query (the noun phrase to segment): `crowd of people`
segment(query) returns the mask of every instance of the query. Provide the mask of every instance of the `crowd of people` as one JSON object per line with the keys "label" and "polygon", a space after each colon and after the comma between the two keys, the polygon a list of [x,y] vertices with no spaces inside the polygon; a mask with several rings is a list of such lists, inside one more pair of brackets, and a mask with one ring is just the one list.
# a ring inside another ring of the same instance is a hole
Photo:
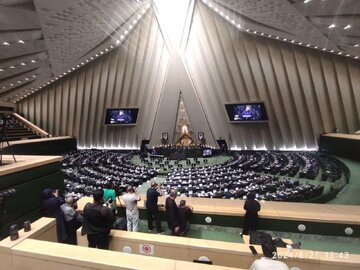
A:
{"label": "crowd of people", "polygon": [[127,186],[137,187],[143,183],[153,178],[157,175],[157,171],[155,169],[143,166],[136,166],[131,161],[132,153],[126,153],[118,151],[104,150],[83,150],[79,151],[73,151],[68,153],[64,156],[63,165],[64,180],[67,192],[72,192],[79,193],[86,196],[90,196],[94,190],[105,187],[110,185],[115,191],[117,195],[119,195],[126,191]]}

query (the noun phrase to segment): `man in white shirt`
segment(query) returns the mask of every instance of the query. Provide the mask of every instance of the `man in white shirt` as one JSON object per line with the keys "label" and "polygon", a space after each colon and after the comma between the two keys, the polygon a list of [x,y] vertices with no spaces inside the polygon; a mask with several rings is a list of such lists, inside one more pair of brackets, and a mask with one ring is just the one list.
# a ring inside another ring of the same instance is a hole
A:
{"label": "man in white shirt", "polygon": [[275,260],[277,254],[277,250],[275,245],[272,243],[262,243],[262,248],[264,256],[259,259],[255,260],[250,268],[250,270],[289,270],[289,267],[284,263],[280,261]]}
{"label": "man in white shirt", "polygon": [[136,232],[139,231],[139,213],[137,205],[137,202],[141,200],[140,196],[138,196],[135,192],[134,188],[130,185],[127,189],[127,193],[122,196],[124,202],[126,207],[127,226],[127,230]]}

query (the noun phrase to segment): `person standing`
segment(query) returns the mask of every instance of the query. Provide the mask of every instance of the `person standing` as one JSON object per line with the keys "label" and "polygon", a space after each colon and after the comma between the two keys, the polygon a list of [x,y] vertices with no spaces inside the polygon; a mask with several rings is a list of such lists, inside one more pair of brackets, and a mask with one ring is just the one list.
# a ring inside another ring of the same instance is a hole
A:
{"label": "person standing", "polygon": [[110,181],[106,183],[104,191],[104,202],[109,204],[111,209],[112,210],[114,215],[115,215],[117,211],[116,206],[116,195],[115,191],[111,182]]}
{"label": "person standing", "polygon": [[165,203],[166,211],[166,217],[168,226],[171,231],[173,235],[178,235],[180,232],[179,215],[178,211],[178,207],[176,204],[175,200],[177,196],[177,190],[175,189],[171,189],[169,197],[166,200],[166,205]]}
{"label": "person standing", "polygon": [[47,217],[56,218],[56,222],[57,240],[60,243],[65,243],[68,237],[68,236],[65,224],[65,218],[63,213],[61,209],[61,205],[65,202],[64,199],[59,196],[59,192],[57,189],[55,190],[49,188],[45,188],[42,192],[41,211],[43,216]]}
{"label": "person standing", "polygon": [[127,231],[132,231],[136,232],[139,231],[139,213],[137,205],[137,202],[141,200],[140,196],[136,194],[134,189],[132,186],[128,186],[127,189],[127,193],[122,196],[126,209],[127,227]]}
{"label": "person standing", "polygon": [[147,191],[147,196],[146,203],[147,213],[148,227],[149,231],[152,231],[153,227],[153,222],[155,219],[156,228],[158,233],[162,232],[160,216],[159,217],[158,201],[158,197],[162,196],[162,194],[160,188],[156,182],[152,180],[150,188]]}
{"label": "person standing", "polygon": [[244,235],[248,235],[250,230],[252,232],[257,230],[258,218],[258,213],[261,209],[260,203],[256,200],[255,199],[255,193],[251,192],[247,194],[247,199],[245,202],[244,207],[243,207],[246,211],[244,219],[243,232]]}
{"label": "person standing", "polygon": [[181,199],[178,210],[179,216],[180,234],[183,235],[187,233],[190,227],[190,223],[189,220],[191,215],[193,211],[193,207],[191,206],[186,205],[186,201]]}
{"label": "person standing", "polygon": [[93,192],[93,203],[87,203],[84,208],[83,214],[83,218],[82,235],[87,235],[88,242],[89,242],[88,246],[94,248],[105,249],[109,249],[109,236],[113,223],[114,217],[112,212],[110,208],[103,205],[104,203],[103,198],[104,192],[101,188]]}
{"label": "person standing", "polygon": [[65,195],[65,203],[61,205],[61,209],[63,212],[65,219],[65,224],[68,236],[67,241],[66,239],[65,243],[75,245],[77,245],[77,241],[76,230],[81,227],[83,220],[83,216],[76,212],[77,207],[77,203],[72,193],[68,193],[70,194]]}

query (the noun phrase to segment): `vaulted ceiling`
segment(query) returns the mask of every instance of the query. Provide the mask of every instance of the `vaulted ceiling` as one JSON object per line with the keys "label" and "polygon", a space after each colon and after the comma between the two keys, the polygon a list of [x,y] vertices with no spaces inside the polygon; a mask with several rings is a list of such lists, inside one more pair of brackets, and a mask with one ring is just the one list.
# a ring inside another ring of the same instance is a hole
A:
{"label": "vaulted ceiling", "polygon": [[[143,21],[143,17],[153,6],[152,0],[104,0],[100,1],[84,0],[0,0],[0,100],[14,103],[26,97],[106,53],[115,47],[121,45],[131,50],[131,34],[127,39],[127,34],[134,31],[136,24]],[[360,0],[202,0],[215,15],[223,18],[239,30],[255,35],[259,35],[282,42],[291,43],[343,56],[357,59],[360,54]]]}

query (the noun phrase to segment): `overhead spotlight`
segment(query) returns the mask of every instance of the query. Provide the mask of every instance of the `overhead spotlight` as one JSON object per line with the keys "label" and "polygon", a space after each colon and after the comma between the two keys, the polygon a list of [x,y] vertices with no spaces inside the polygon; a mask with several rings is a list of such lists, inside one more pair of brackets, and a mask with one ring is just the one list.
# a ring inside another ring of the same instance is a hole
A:
{"label": "overhead spotlight", "polygon": [[317,46],[313,47],[316,49],[319,47]]}
{"label": "overhead spotlight", "polygon": [[321,49],[324,51],[326,51],[326,48]]}
{"label": "overhead spotlight", "polygon": [[95,58],[93,57],[89,58],[92,60]]}
{"label": "overhead spotlight", "polygon": [[78,68],[81,66],[79,65],[75,66]]}
{"label": "overhead spotlight", "polygon": [[349,54],[345,55],[348,57],[351,55]]}
{"label": "overhead spotlight", "polygon": [[0,69],[0,72],[4,71],[1,67]]}
{"label": "overhead spotlight", "polygon": [[237,24],[237,28],[241,28],[241,25],[239,24]]}
{"label": "overhead spotlight", "polygon": [[246,32],[249,32],[251,30],[247,29],[246,28]]}
{"label": "overhead spotlight", "polygon": [[87,58],[85,62],[88,63],[89,61]]}
{"label": "overhead spotlight", "polygon": [[132,25],[129,25],[128,29],[131,30],[133,28]]}
{"label": "overhead spotlight", "polygon": [[140,19],[141,17],[141,15],[138,15],[137,18]]}
{"label": "overhead spotlight", "polygon": [[18,43],[22,44],[26,43],[22,40],[18,40]]}
{"label": "overhead spotlight", "polygon": [[261,33],[262,37],[264,34],[265,33]]}
{"label": "overhead spotlight", "polygon": [[341,55],[342,53],[343,52],[339,52],[338,55]]}
{"label": "overhead spotlight", "polygon": [[36,60],[31,60],[31,63],[36,63]]}
{"label": "overhead spotlight", "polygon": [[225,14],[222,12],[220,12],[220,15],[223,16]]}
{"label": "overhead spotlight", "polygon": [[12,84],[11,82],[10,86],[14,86],[13,82]]}
{"label": "overhead spotlight", "polygon": [[331,29],[336,27],[336,25],[334,24],[332,24],[327,28]]}
{"label": "overhead spotlight", "polygon": [[105,51],[107,52],[109,49],[106,48]]}
{"label": "overhead spotlight", "polygon": [[346,30],[351,28],[351,25],[350,24],[346,26],[343,28]]}
{"label": "overhead spotlight", "polygon": [[231,23],[234,24],[235,24],[235,20],[232,20]]}
{"label": "overhead spotlight", "polygon": [[23,81],[20,80],[18,81],[17,82],[17,83],[21,83]]}
{"label": "overhead spotlight", "polygon": [[100,55],[96,54],[95,56],[98,57]]}
{"label": "overhead spotlight", "polygon": [[283,41],[287,41],[286,37],[285,39],[284,37]]}
{"label": "overhead spotlight", "polygon": [[279,36],[277,36],[276,39],[279,39]]}
{"label": "overhead spotlight", "polygon": [[124,34],[127,35],[128,33],[127,29],[126,31],[125,29]]}
{"label": "overhead spotlight", "polygon": [[309,47],[312,45],[310,44],[305,45],[308,47]]}
{"label": "overhead spotlight", "polygon": [[15,69],[16,67],[12,65],[11,67],[10,65],[10,69]]}
{"label": "overhead spotlight", "polygon": [[352,47],[359,47],[359,44],[356,44]]}
{"label": "overhead spotlight", "polygon": [[258,32],[256,31],[252,32],[255,34]]}
{"label": "overhead spotlight", "polygon": [[30,79],[27,77],[24,79],[27,81]]}
{"label": "overhead spotlight", "polygon": [[292,40],[291,43],[295,43],[295,40]]}
{"label": "overhead spotlight", "polygon": [[101,51],[100,50],[100,54],[103,54],[105,52]]}
{"label": "overhead spotlight", "polygon": [[142,13],[143,15],[146,11],[144,8],[142,11]]}
{"label": "overhead spotlight", "polygon": [[353,57],[356,59],[358,59],[358,56]]}
{"label": "overhead spotlight", "polygon": [[133,24],[136,24],[138,22],[135,20],[133,20]]}
{"label": "overhead spotlight", "polygon": [[33,78],[36,78],[38,76],[36,75],[32,75]]}
{"label": "overhead spotlight", "polygon": [[268,37],[272,38],[271,37],[273,36],[269,34]]}
{"label": "overhead spotlight", "polygon": [[226,19],[229,20],[229,16],[226,16]]}
{"label": "overhead spotlight", "polygon": [[116,44],[120,44],[120,40],[116,40]]}
{"label": "overhead spotlight", "polygon": [[332,53],[335,51],[333,50],[329,51]]}
{"label": "overhead spotlight", "polygon": [[113,44],[112,46],[111,44],[110,49],[114,48]]}
{"label": "overhead spotlight", "polygon": [[23,62],[22,61],[21,65],[24,66],[27,64]]}
{"label": "overhead spotlight", "polygon": [[73,67],[72,70],[75,70],[75,67]]}
{"label": "overhead spotlight", "polygon": [[11,45],[7,42],[3,42],[2,45],[8,46]]}
{"label": "overhead spotlight", "polygon": [[82,62],[81,65],[84,65],[84,62]]}

